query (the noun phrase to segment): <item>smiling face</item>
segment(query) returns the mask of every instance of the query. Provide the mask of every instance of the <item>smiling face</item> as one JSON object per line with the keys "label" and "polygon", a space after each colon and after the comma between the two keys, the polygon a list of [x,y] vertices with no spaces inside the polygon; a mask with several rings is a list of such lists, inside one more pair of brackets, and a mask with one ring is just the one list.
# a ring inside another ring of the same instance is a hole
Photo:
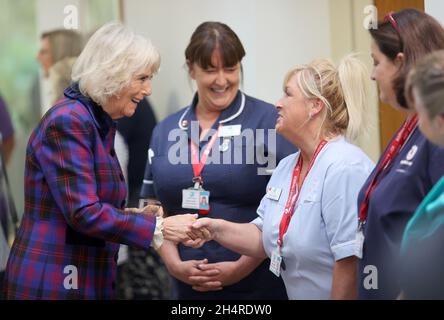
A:
{"label": "smiling face", "polygon": [[113,120],[118,119],[124,117],[131,117],[134,113],[137,107],[137,104],[145,97],[151,95],[152,91],[151,84],[152,75],[148,67],[147,69],[140,73],[135,75],[128,86],[122,90],[119,94],[111,97],[103,108],[110,116]]}
{"label": "smiling face", "polygon": [[307,102],[300,89],[298,81],[298,73],[297,73],[290,77],[285,87],[283,97],[275,104],[278,112],[278,118],[276,124],[276,131],[288,139],[296,135],[300,135],[302,127],[310,121],[310,109]]}
{"label": "smiling face", "polygon": [[371,79],[377,82],[379,90],[380,96],[381,101],[390,105],[395,108],[398,108],[398,103],[396,98],[396,94],[393,88],[393,81],[399,69],[399,67],[385,55],[381,52],[377,44],[372,40],[371,49],[371,55],[373,59],[373,68],[371,76]]}
{"label": "smiling face", "polygon": [[196,81],[199,100],[198,105],[199,108],[212,112],[219,112],[225,109],[231,104],[235,97],[239,88],[240,80],[240,62],[231,67],[224,66],[219,52],[215,50],[212,55],[211,60],[211,66],[205,69],[204,69],[194,62],[190,67],[190,75],[192,79]]}

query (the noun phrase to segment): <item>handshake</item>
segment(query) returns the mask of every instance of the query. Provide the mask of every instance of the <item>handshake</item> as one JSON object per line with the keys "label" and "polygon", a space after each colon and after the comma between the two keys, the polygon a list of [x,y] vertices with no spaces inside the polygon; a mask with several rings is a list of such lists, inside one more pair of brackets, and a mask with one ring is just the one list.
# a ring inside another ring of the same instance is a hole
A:
{"label": "handshake", "polygon": [[[124,210],[129,213],[140,214],[145,214],[162,218],[163,220],[163,227],[162,231],[164,239],[177,243],[181,243],[187,246],[195,248],[199,248],[206,242],[214,239],[214,233],[211,228],[213,227],[212,219],[205,218],[197,219],[199,214],[182,214],[165,217],[160,201],[141,199],[140,208],[128,208]],[[200,226],[204,220],[207,221],[204,226]]]}
{"label": "handshake", "polygon": [[[201,247],[206,242],[214,239],[215,233],[212,227],[212,221],[216,221],[213,219],[205,218],[197,219],[198,215],[196,214],[183,214],[179,215],[176,215],[165,218],[163,223],[164,225],[163,232],[164,238],[176,243],[180,242],[185,245],[190,247],[197,248]],[[202,224],[203,220],[207,223]]]}

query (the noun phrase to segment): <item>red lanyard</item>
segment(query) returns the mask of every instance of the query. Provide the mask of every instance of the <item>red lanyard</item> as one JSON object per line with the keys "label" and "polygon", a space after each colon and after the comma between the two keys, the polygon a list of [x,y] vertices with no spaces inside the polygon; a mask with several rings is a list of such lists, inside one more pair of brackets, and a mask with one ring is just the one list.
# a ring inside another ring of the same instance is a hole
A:
{"label": "red lanyard", "polygon": [[[322,140],[317,147],[310,162],[307,173],[298,188],[298,181],[299,177],[302,167],[303,162],[301,153],[299,156],[298,161],[294,169],[290,189],[283,216],[280,223],[279,230],[279,234],[278,245],[281,246],[283,245],[283,237],[287,230],[291,220],[297,202],[299,197],[302,186],[312,167],[316,159],[323,147],[327,144],[327,140]],[[292,201],[293,197],[296,198]]]}
{"label": "red lanyard", "polygon": [[191,150],[191,156],[192,156],[191,160],[194,176],[193,182],[195,182],[194,179],[198,179],[201,183],[202,182],[201,178],[201,174],[206,163],[207,159],[212,147],[214,144],[219,135],[220,128],[223,126],[221,125],[220,124],[217,134],[214,134],[208,143],[204,151],[201,159],[199,161],[198,148],[192,141],[190,142]]}
{"label": "red lanyard", "polygon": [[359,213],[359,220],[360,228],[366,222],[368,213],[369,199],[374,190],[379,182],[378,178],[380,177],[382,172],[390,165],[393,160],[397,155],[404,145],[415,128],[418,121],[418,117],[416,113],[412,118],[404,122],[403,126],[389,146],[386,151],[377,169],[375,174],[366,191],[365,196],[360,208]]}

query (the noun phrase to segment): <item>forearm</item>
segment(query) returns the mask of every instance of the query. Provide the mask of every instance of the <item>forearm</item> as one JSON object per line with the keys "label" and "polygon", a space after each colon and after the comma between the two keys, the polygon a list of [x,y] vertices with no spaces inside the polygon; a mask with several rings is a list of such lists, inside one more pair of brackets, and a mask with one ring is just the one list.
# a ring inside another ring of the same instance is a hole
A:
{"label": "forearm", "polygon": [[157,251],[164,263],[170,273],[173,274],[174,272],[175,265],[181,261],[178,250],[176,244],[170,241],[166,240],[164,240],[162,245]]}
{"label": "forearm", "polygon": [[264,260],[264,258],[260,258],[243,255],[238,259],[237,264],[237,272],[239,275],[239,279],[242,279],[246,277],[258,267]]}
{"label": "forearm", "polygon": [[357,298],[357,285],[356,281],[357,277],[357,261],[355,256],[352,256],[336,261],[334,266],[333,273],[333,277],[331,295],[331,299],[336,300],[345,299],[349,299],[349,300]]}
{"label": "forearm", "polygon": [[239,224],[241,223],[234,223],[220,219],[216,219],[216,230],[214,240],[218,242],[223,246],[238,253],[249,256],[259,258],[265,258],[266,254],[263,247],[262,240],[262,232],[256,225],[249,223]]}

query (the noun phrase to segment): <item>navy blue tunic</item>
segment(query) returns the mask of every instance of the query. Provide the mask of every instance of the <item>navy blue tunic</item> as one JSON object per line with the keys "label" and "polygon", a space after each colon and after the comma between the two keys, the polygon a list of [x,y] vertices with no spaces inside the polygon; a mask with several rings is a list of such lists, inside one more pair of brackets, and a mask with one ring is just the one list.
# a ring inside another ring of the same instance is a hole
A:
{"label": "navy blue tunic", "polygon": [[[425,196],[444,173],[444,150],[430,143],[422,134],[417,127],[409,139],[383,175],[369,200],[368,216],[364,229],[365,241],[363,250],[363,258],[359,263],[358,283],[360,299],[395,299],[400,292],[399,265],[401,240],[407,223]],[[362,188],[358,197],[358,209],[363,201],[365,193],[375,173],[376,168],[369,177]],[[365,285],[365,278],[376,274],[372,270],[377,270],[377,289]],[[369,266],[364,274],[365,266]]]}
{"label": "navy blue tunic", "polygon": [[[213,127],[214,131],[199,142],[199,131],[195,114],[198,98],[196,94],[191,105],[168,117],[157,125],[153,133],[141,196],[142,198],[154,197],[161,201],[169,214],[189,213],[194,211],[182,208],[182,190],[192,186],[193,172],[190,153],[190,139],[198,143],[201,152],[221,123],[224,127],[241,125],[242,137],[228,137],[228,148],[223,152],[220,147],[227,138],[220,137],[216,140],[202,173],[204,189],[210,191],[210,211],[207,216],[213,218],[221,218],[232,222],[248,223],[257,217],[256,210],[264,194],[270,175],[264,173],[275,167],[274,160],[264,161],[275,158],[275,162],[296,151],[296,148],[280,136],[275,134],[275,127],[277,112],[272,105],[245,95],[239,91],[234,100],[220,115]],[[285,289],[280,278],[275,277],[269,270],[269,260],[268,259],[247,277],[239,282],[220,291],[201,293],[194,290],[189,285],[175,280],[177,298],[182,299],[287,299]],[[178,249],[182,260],[202,259],[207,258],[210,263],[225,261],[233,261],[239,259],[240,255],[225,248],[212,240],[199,249],[194,249],[179,245]],[[197,136],[191,129],[197,125]]]}

